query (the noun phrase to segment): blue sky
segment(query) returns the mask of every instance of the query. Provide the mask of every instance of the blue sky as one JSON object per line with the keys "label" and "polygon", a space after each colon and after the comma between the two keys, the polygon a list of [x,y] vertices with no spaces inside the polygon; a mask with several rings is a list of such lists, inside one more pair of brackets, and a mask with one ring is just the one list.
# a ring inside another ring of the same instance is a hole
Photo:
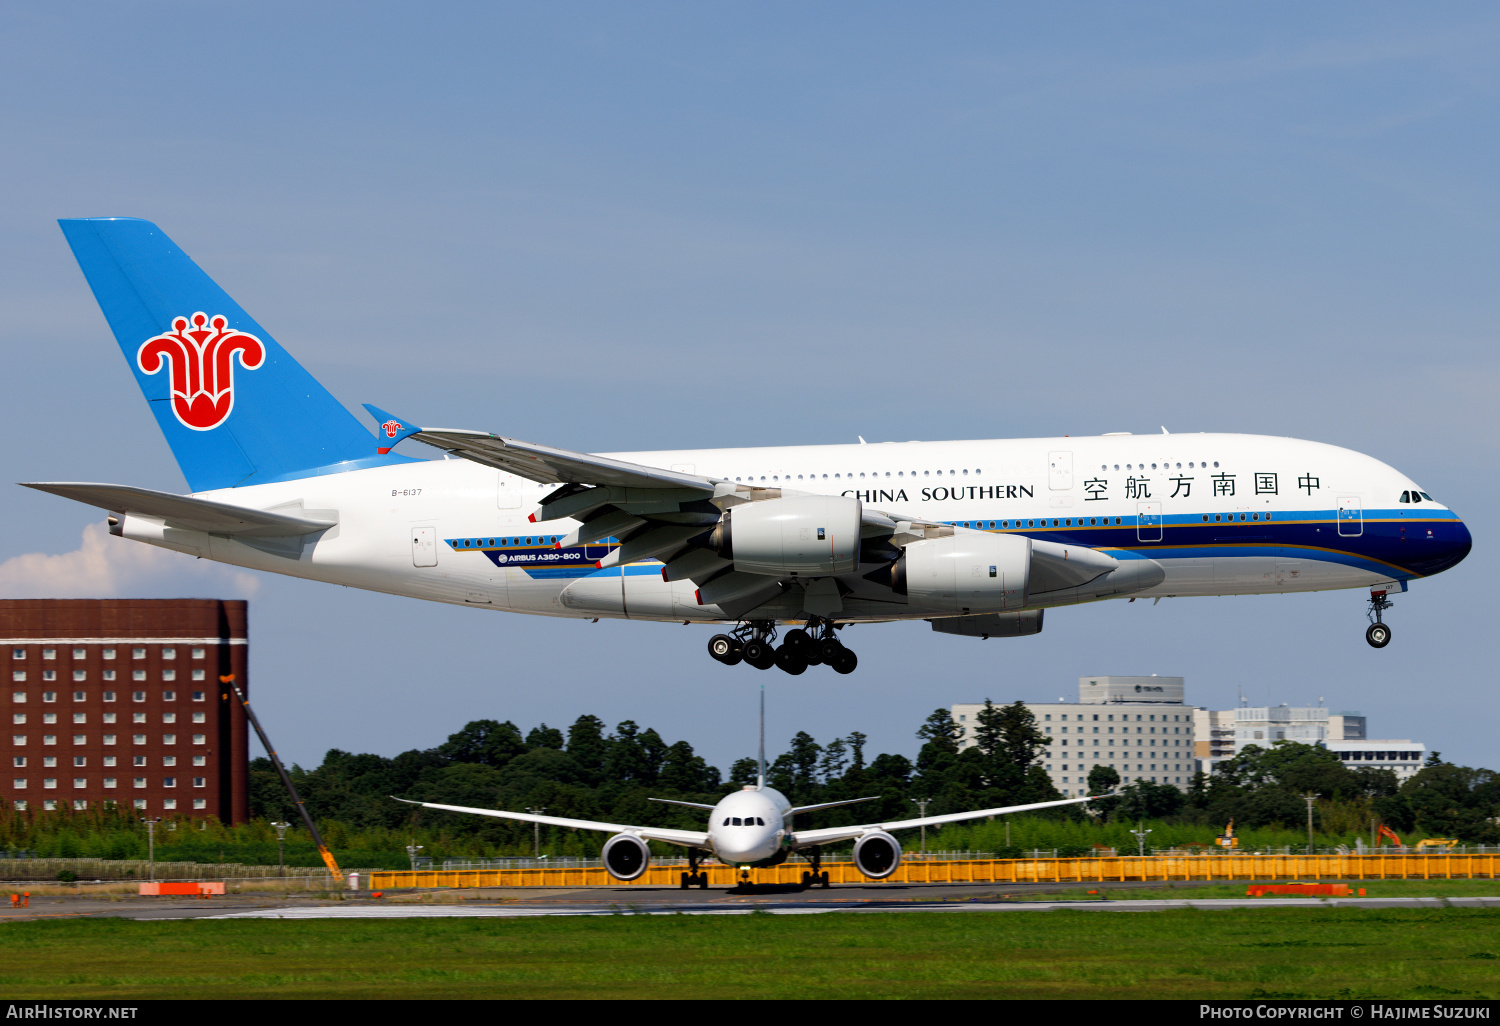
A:
{"label": "blue sky", "polygon": [[[1052,613],[1041,637],[988,643],[935,635],[923,623],[850,629],[860,672],[767,677],[773,743],[803,728],[823,741],[861,729],[875,750],[914,752],[921,718],[950,702],[1071,697],[1080,674],[1182,674],[1192,703],[1228,708],[1237,698],[1364,710],[1376,737],[1413,737],[1465,763],[1495,766],[1493,661],[1485,651],[1496,464],[1497,46],[1500,12],[1481,4],[811,5],[807,4],[0,4],[0,332],[10,480],[107,480],[177,490],[184,487],[53,220],[59,216],[128,215],[154,219],[344,402],[586,450],[1160,431],[1239,431],[1313,438],[1361,450],[1403,469],[1467,519],[1477,541],[1469,560],[1398,599],[1390,649],[1367,649],[1361,593],[1104,604]],[[430,745],[477,716],[564,725],[586,711],[686,738],[719,767],[753,750],[754,671],[710,663],[703,627],[550,621],[443,607],[118,552],[124,542],[81,535],[97,515],[61,499],[5,488],[0,562],[11,594],[105,582],[114,594],[251,594],[256,703],[285,754],[314,764],[328,747],[387,753]]]}

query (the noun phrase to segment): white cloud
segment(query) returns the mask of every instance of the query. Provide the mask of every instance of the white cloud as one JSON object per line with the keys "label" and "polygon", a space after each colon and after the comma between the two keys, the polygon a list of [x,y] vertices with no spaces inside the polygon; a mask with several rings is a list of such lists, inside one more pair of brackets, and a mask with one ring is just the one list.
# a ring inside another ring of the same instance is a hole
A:
{"label": "white cloud", "polygon": [[103,524],[93,523],[84,527],[80,548],[64,554],[29,553],[13,557],[0,564],[0,597],[13,598],[213,597],[218,598],[249,598],[257,591],[260,581],[253,573],[138,542],[112,537]]}

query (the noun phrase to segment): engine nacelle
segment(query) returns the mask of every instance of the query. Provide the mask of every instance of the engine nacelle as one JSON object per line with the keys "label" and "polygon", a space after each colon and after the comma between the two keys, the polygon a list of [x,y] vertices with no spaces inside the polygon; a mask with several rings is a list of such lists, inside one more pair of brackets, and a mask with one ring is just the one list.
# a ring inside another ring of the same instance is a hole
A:
{"label": "engine nacelle", "polygon": [[1031,562],[1031,540],[1021,536],[958,531],[951,536],[915,542],[906,546],[890,572],[889,582],[894,591],[907,596],[912,605],[955,613],[980,613],[1019,610],[1027,603]]}
{"label": "engine nacelle", "polygon": [[743,504],[726,510],[711,539],[719,557],[732,560],[736,570],[763,575],[827,575],[853,572],[857,566],[861,542],[862,504],[858,498],[840,496],[800,495]]}
{"label": "engine nacelle", "polygon": [[624,881],[634,880],[642,875],[649,866],[650,858],[649,848],[638,836],[631,834],[617,834],[605,843],[602,853],[602,858],[606,869],[615,878]]}
{"label": "engine nacelle", "polygon": [[861,836],[855,844],[853,852],[853,860],[857,869],[865,876],[872,879],[882,879],[892,874],[899,867],[902,850],[898,841],[891,835],[883,831],[872,831]]}

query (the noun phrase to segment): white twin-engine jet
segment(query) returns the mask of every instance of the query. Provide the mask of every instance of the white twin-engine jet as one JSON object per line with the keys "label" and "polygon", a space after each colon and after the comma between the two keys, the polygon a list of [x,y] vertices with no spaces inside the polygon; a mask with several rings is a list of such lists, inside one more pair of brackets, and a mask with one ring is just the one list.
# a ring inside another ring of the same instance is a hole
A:
{"label": "white twin-engine jet", "polygon": [[647,842],[657,841],[687,848],[689,870],[680,876],[680,888],[708,887],[708,875],[700,872],[700,861],[709,855],[728,865],[746,869],[778,865],[797,853],[811,864],[801,881],[804,886],[830,887],[829,874],[821,868],[821,846],[854,840],[853,863],[868,879],[888,878],[898,867],[903,849],[890,831],[931,826],[1082,803],[1100,797],[1093,796],[894,821],[799,831],[793,830],[794,815],[876,800],[870,797],[795,807],[778,790],[765,785],[764,724],[764,691],[761,695],[761,730],[757,782],[727,795],[714,805],[655,798],[649,800],[710,811],[706,832],[626,825],[396,799],[419,807],[576,829],[613,833],[602,849],[602,861],[609,874],[622,881],[638,879],[649,867],[650,851]]}
{"label": "white twin-engine jet", "polygon": [[[1404,474],[1368,456],[1326,444],[1250,435],[1192,434],[748,448],[593,455],[470,430],[425,428],[367,405],[379,426],[375,437],[156,227],[145,220],[107,218],[62,221],[63,231],[193,492],[186,496],[106,483],[40,483],[32,486],[108,510],[113,534],[230,564],[405,596],[522,613],[722,624],[708,646],[714,659],[798,673],[819,662],[847,674],[857,662],[836,631],[850,623],[925,618],[938,632],[985,638],[1036,634],[1047,608],[1110,598],[1245,594],[1369,588],[1369,644],[1387,645],[1389,594],[1461,562],[1472,545],[1464,522]],[[390,451],[407,438],[441,449],[444,459],[422,461]],[[797,625],[774,647],[779,625]]]}

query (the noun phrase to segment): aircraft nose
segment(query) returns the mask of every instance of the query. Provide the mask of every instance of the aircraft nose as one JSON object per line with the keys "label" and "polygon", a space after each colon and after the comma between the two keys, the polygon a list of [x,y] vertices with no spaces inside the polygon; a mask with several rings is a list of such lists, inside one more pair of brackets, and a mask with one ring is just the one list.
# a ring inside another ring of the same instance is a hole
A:
{"label": "aircraft nose", "polygon": [[1423,575],[1431,575],[1449,569],[1465,559],[1471,551],[1473,542],[1472,536],[1464,521],[1454,519],[1433,524],[1428,530],[1431,548],[1418,569]]}

